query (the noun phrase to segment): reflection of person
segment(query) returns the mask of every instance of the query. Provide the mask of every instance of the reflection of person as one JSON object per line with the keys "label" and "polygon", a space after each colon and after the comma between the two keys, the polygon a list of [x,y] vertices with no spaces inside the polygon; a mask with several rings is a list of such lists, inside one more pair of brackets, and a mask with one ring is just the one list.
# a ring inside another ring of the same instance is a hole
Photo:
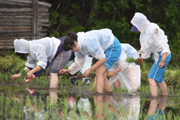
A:
{"label": "reflection of person", "polygon": [[[53,115],[49,115],[52,114],[58,113],[56,117],[56,119],[59,119],[60,117],[59,113],[60,115],[62,111],[62,109],[53,107],[47,108],[48,107],[47,104],[48,104],[46,98],[38,92],[33,89],[26,88],[30,94],[30,99],[25,99],[24,114],[25,112],[25,120],[30,120],[30,119],[34,120],[38,119],[36,120],[43,120],[48,119],[46,118],[45,117],[45,112],[50,109],[51,109],[50,111],[51,113],[49,114],[48,118],[49,120],[52,116]],[[17,96],[16,95],[14,99],[14,96],[11,96],[11,99],[13,99],[17,101],[18,102],[24,102]],[[33,98],[35,97],[36,99]],[[37,101],[34,101],[35,100]]]}
{"label": "reflection of person", "polygon": [[[97,106],[96,105],[94,116],[95,119],[114,119],[131,120],[138,120],[140,111],[140,98],[139,96],[135,96],[127,98],[121,98],[118,96],[109,96],[98,95],[94,96],[94,101]],[[101,100],[103,97],[103,101]]]}
{"label": "reflection of person", "polygon": [[141,57],[137,59],[139,60],[137,64],[141,65],[143,63],[143,59],[145,59],[149,58],[151,53],[153,53],[153,59],[154,63],[152,67],[148,76],[149,86],[150,84],[151,96],[157,97],[158,95],[158,91],[157,82],[158,84],[162,95],[167,95],[167,88],[166,83],[162,80],[164,80],[164,76],[165,70],[171,58],[171,53],[169,48],[167,36],[165,35],[163,30],[156,24],[149,21],[144,14],[140,13],[135,13],[134,17],[132,18],[131,22],[133,25],[131,31],[135,32],[138,31],[140,32],[140,40],[141,48],[139,51],[139,52],[141,55]]}
{"label": "reflection of person", "polygon": [[126,61],[126,58],[131,57],[135,59],[136,59],[140,56],[139,55],[135,48],[134,48],[129,44],[121,43],[122,49],[122,53],[118,61],[115,62],[109,71],[108,75],[110,83],[111,84],[113,84],[115,88],[121,87],[126,89],[130,92],[134,92],[138,89],[140,88],[141,80],[140,66],[135,64],[136,63],[129,63],[129,65]]}
{"label": "reflection of person", "polygon": [[94,30],[86,32],[78,32],[77,34],[73,32],[69,32],[69,36],[67,37],[66,38],[63,45],[63,49],[66,51],[70,50],[75,51],[75,61],[68,69],[64,69],[60,71],[60,74],[64,73],[68,73],[75,74],[83,65],[85,61],[86,55],[90,55],[99,60],[82,75],[87,78],[92,71],[96,70],[96,75],[97,83],[96,81],[97,87],[97,92],[99,93],[103,93],[104,88],[106,92],[112,92],[112,91],[111,87],[107,78],[107,72],[115,61],[119,58],[121,51],[121,47],[120,43],[116,37],[115,37],[110,29],[102,29],[100,30]]}
{"label": "reflection of person", "polygon": [[149,108],[147,115],[148,116],[148,120],[163,120],[163,112],[166,107],[167,103],[167,101],[165,97],[163,97],[163,101],[162,99],[158,105],[158,100],[152,98],[150,103]]}
{"label": "reflection of person", "polygon": [[118,112],[119,113],[117,117],[119,118],[117,119],[128,120],[138,120],[140,111],[140,98],[141,97],[137,96],[126,98],[121,98],[118,96],[112,96],[109,104],[110,105],[113,107],[115,107],[115,108]]}
{"label": "reflection of person", "polygon": [[81,120],[85,120],[92,117],[91,105],[89,100],[89,96],[88,95],[84,95],[84,93],[78,101],[77,106],[77,107],[80,113],[81,119]]}
{"label": "reflection of person", "polygon": [[[71,55],[71,51],[67,51],[67,52],[62,49],[62,46],[63,42],[56,38],[52,37],[53,38],[46,37],[41,39],[30,41],[29,41],[22,39],[17,40],[19,39],[14,40],[14,45],[16,54],[17,53],[26,54],[28,55],[27,59],[27,63],[24,65],[28,66],[24,69],[27,71],[26,78],[29,79],[33,78],[33,74],[38,71],[42,69],[45,69],[47,65],[47,62],[50,62],[49,68],[47,72],[50,82],[50,88],[57,88],[58,82],[58,76],[59,70],[63,69],[66,65]],[[30,70],[29,68],[34,68]],[[37,61],[37,66],[35,66],[36,64]]]}

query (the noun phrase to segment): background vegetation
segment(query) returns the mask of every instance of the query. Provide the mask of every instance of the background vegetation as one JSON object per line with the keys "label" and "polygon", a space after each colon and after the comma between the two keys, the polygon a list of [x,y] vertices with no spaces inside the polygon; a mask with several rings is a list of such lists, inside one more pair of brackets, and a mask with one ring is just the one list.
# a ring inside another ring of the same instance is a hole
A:
{"label": "background vegetation", "polygon": [[115,36],[117,36],[120,42],[124,42],[129,43],[135,47],[136,49],[140,49],[139,42],[139,33],[134,33],[130,31],[131,26],[132,26],[130,22],[135,12],[140,12],[146,15],[148,19],[152,22],[157,23],[165,32],[168,37],[171,51],[174,53],[180,53],[180,25],[179,27],[180,21],[180,0],[123,0],[52,0],[43,0],[52,4],[52,6],[49,10],[50,16],[50,27],[48,28],[48,32],[47,36],[55,36],[57,37],[66,36],[69,31],[79,32],[80,31],[86,31],[94,29],[108,28],[112,29]]}

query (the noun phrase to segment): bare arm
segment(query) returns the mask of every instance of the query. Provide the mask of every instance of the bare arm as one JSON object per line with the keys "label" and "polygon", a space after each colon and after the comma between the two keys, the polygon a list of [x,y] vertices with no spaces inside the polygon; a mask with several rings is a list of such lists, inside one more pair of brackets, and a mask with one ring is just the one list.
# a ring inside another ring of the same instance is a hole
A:
{"label": "bare arm", "polygon": [[165,65],[165,61],[168,53],[167,52],[162,54],[162,58],[160,62],[159,63],[159,68],[163,68]]}
{"label": "bare arm", "polygon": [[120,71],[121,71],[121,68],[117,67],[114,71],[108,73],[108,77],[112,77],[113,76]]}
{"label": "bare arm", "polygon": [[32,78],[32,74],[42,69],[38,64],[36,67],[31,70],[26,74],[26,78],[30,78],[31,79]]}

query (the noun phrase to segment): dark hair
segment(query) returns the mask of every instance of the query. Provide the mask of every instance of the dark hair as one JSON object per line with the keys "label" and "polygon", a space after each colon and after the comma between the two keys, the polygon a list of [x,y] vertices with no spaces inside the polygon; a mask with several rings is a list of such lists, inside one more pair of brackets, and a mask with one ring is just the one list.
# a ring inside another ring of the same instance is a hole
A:
{"label": "dark hair", "polygon": [[74,41],[77,41],[77,34],[74,32],[69,32],[68,35],[70,35],[66,37],[62,46],[63,50],[66,51],[71,50],[71,47],[69,46],[74,46]]}
{"label": "dark hair", "polygon": [[26,54],[22,53],[15,52],[17,53],[15,54],[21,58],[21,59],[26,60],[27,58]]}

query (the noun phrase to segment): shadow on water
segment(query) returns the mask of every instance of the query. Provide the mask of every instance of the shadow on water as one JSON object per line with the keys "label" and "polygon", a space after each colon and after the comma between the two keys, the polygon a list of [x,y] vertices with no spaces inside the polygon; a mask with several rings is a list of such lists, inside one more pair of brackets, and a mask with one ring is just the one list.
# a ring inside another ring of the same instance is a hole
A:
{"label": "shadow on water", "polygon": [[179,97],[168,97],[150,98],[148,95],[144,96],[141,94],[131,94],[127,93],[115,94],[97,94],[93,92],[88,91],[89,87],[87,86],[75,86],[67,87],[69,86],[60,87],[56,90],[44,88],[41,89],[37,88],[30,87],[27,85],[23,87],[15,87],[12,82],[11,84],[4,83],[3,85],[6,89],[0,88],[0,119],[4,120],[5,119],[13,119],[17,120],[21,119],[30,120],[92,120],[96,119],[103,120],[172,120],[176,120],[180,119],[179,114],[180,110],[179,103]]}

